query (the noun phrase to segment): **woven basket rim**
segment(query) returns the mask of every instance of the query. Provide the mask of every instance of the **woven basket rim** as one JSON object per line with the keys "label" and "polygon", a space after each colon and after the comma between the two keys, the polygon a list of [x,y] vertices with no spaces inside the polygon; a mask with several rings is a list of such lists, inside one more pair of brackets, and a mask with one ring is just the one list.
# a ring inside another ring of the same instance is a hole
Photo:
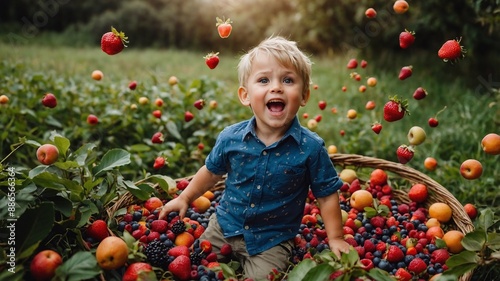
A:
{"label": "woven basket rim", "polygon": [[[471,220],[465,211],[462,205],[447,189],[427,175],[411,167],[398,163],[383,159],[355,154],[348,154],[337,153],[329,155],[333,164],[346,167],[351,166],[359,168],[367,168],[380,169],[394,174],[413,183],[421,183],[427,186],[430,192],[429,199],[434,202],[443,202],[448,204],[452,210],[452,221],[459,231],[465,234],[474,231],[474,226]],[[112,218],[117,210],[134,202],[134,197],[129,191],[116,200],[111,202],[106,209],[108,218]],[[212,190],[219,190],[225,188],[225,175],[224,178],[213,187]],[[463,275],[459,280],[464,281],[471,280],[472,271]],[[184,179],[191,180],[193,175],[174,180],[177,182]],[[401,196],[404,191],[395,189]]]}

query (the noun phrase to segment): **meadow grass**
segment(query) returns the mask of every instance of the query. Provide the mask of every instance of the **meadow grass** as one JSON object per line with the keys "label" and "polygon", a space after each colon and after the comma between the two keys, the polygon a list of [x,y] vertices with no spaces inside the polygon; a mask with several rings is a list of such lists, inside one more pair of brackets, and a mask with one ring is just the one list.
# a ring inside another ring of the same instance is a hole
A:
{"label": "meadow grass", "polygon": [[[350,76],[353,70],[346,69],[347,55],[334,56],[313,56],[313,84],[319,88],[313,89],[309,103],[299,111],[300,120],[305,126],[308,120],[301,117],[303,113],[309,113],[309,119],[321,114],[323,118],[316,131],[325,141],[326,145],[336,145],[340,153],[353,153],[397,161],[395,151],[400,144],[408,144],[407,133],[412,126],[420,126],[427,131],[427,139],[425,143],[417,147],[414,159],[406,165],[428,174],[447,188],[462,202],[472,202],[480,207],[497,206],[499,198],[496,189],[500,183],[500,167],[497,157],[483,154],[479,143],[483,136],[492,132],[498,133],[498,96],[477,94],[473,88],[467,88],[459,79],[443,81],[432,75],[432,71],[416,71],[413,76],[402,82],[397,77],[401,66],[396,62],[369,61],[365,70],[358,67],[355,71],[362,75],[361,81],[355,81]],[[228,112],[244,112],[248,118],[252,112],[239,105],[236,94],[238,85],[236,69],[240,54],[220,54],[221,61],[216,69],[211,70],[205,65],[203,57],[206,53],[165,49],[127,49],[116,56],[107,56],[98,48],[80,48],[0,45],[0,54],[3,68],[21,64],[27,72],[44,74],[81,83],[91,80],[91,71],[98,69],[104,72],[104,81],[125,84],[132,80],[136,80],[147,88],[159,83],[167,83],[169,77],[173,75],[186,83],[200,77],[206,77],[223,82],[224,89],[220,98],[234,101]],[[410,115],[397,122],[389,123],[384,121],[382,108],[389,96],[397,95],[409,101]],[[468,181],[461,178],[458,170],[460,163],[469,158],[475,158],[482,162],[485,170],[480,180]],[[440,168],[434,172],[424,171],[423,162],[428,155],[437,158]],[[421,85],[429,92],[428,97],[420,101],[412,100],[413,91]],[[369,87],[362,93],[357,89],[371,76],[378,78],[377,87]],[[437,117],[440,123],[437,128],[430,128],[426,121],[446,106],[446,110]],[[371,131],[371,124],[377,121],[383,124],[382,132],[378,135]],[[359,116],[353,120],[346,118],[346,111],[354,108]],[[368,99],[376,102],[376,110],[369,111],[364,108]],[[322,112],[317,105],[320,100],[326,101],[328,106]],[[345,92],[341,90],[344,85],[348,88]],[[343,137],[340,133],[341,129],[346,133]],[[334,107],[337,113],[331,112]],[[454,71],[452,66],[449,71]]]}

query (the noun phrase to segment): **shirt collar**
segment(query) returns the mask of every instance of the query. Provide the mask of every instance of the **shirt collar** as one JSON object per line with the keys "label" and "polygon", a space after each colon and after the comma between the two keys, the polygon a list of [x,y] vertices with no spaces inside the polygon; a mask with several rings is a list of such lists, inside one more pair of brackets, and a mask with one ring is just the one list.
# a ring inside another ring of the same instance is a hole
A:
{"label": "shirt collar", "polygon": [[[293,137],[298,144],[300,143],[301,133],[301,126],[299,122],[297,115],[292,121],[292,123],[290,127],[287,131],[282,138],[282,140],[283,140],[290,136]],[[250,133],[254,138],[258,139],[255,131],[255,127],[256,119],[254,115],[249,121],[246,126],[243,130],[242,139],[242,141],[244,141],[246,136]]]}

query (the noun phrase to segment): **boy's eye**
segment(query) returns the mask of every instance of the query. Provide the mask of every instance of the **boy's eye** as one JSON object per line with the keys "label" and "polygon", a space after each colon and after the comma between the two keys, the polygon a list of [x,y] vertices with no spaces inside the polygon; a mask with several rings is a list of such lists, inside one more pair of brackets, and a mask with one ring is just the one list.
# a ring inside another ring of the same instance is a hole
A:
{"label": "boy's eye", "polygon": [[293,79],[289,78],[285,78],[284,80],[283,78],[283,82],[289,84],[289,83],[293,83]]}
{"label": "boy's eye", "polygon": [[259,81],[261,83],[267,83],[270,81],[266,78],[260,78]]}

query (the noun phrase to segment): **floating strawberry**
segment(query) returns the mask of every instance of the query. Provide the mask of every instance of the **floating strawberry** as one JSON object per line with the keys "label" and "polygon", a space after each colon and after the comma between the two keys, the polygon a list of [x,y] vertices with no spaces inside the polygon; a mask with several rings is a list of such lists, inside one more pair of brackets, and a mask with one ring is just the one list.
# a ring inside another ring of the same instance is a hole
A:
{"label": "floating strawberry", "polygon": [[400,145],[397,150],[396,152],[398,160],[401,164],[405,164],[407,163],[413,158],[414,152],[413,148],[409,146],[404,145]]}
{"label": "floating strawberry", "polygon": [[206,65],[211,69],[212,69],[216,68],[219,62],[218,52],[216,53],[211,52],[204,57]]}
{"label": "floating strawberry", "polygon": [[410,31],[406,30],[402,32],[401,32],[399,36],[399,43],[401,48],[405,49],[409,47],[414,43],[415,39],[415,33],[414,31]]}
{"label": "floating strawberry", "polygon": [[358,65],[358,63],[356,59],[353,58],[349,60],[347,66],[348,69],[355,69]]}
{"label": "floating strawberry", "polygon": [[318,107],[321,109],[319,110],[323,110],[325,109],[327,105],[326,101],[322,101],[324,100],[318,102]]}
{"label": "floating strawberry", "polygon": [[202,99],[200,99],[194,102],[194,106],[199,110],[203,109],[203,108],[205,105],[205,101]]}
{"label": "floating strawberry", "polygon": [[409,115],[409,112],[407,108],[408,106],[407,100],[401,101],[395,96],[393,97],[391,97],[389,101],[385,104],[383,109],[384,115],[384,120],[385,120],[389,122],[393,122],[401,119],[404,117],[405,113]]}
{"label": "floating strawberry", "polygon": [[119,32],[113,27],[111,27],[111,31],[104,34],[101,39],[101,48],[103,51],[109,55],[114,55],[119,53],[125,48],[123,47],[127,47],[128,41],[127,42],[128,37],[125,36],[124,32]]}
{"label": "floating strawberry", "polygon": [[185,122],[187,122],[191,121],[194,117],[194,116],[190,111],[186,111],[184,116]]}
{"label": "floating strawberry", "polygon": [[42,99],[42,103],[45,107],[52,108],[56,107],[57,105],[57,100],[55,96],[51,93],[46,93]]}
{"label": "floating strawberry", "polygon": [[163,143],[164,139],[164,135],[160,132],[155,133],[152,137],[152,140],[151,138],[152,143],[154,143],[158,144]]}
{"label": "floating strawberry", "polygon": [[232,30],[232,24],[231,26],[232,21],[228,18],[227,20],[221,19],[218,17],[216,17],[216,21],[217,21],[216,25],[219,35],[222,38],[228,38]]}
{"label": "floating strawberry", "polygon": [[190,276],[191,268],[191,260],[190,260],[189,256],[182,255],[177,257],[169,264],[168,269],[173,275],[181,280],[189,280]]}
{"label": "floating strawberry", "polygon": [[456,62],[460,59],[464,58],[465,56],[466,51],[463,46],[460,45],[461,38],[457,40],[453,39],[445,42],[438,51],[438,54],[439,58],[443,59],[444,62]]}
{"label": "floating strawberry", "polygon": [[404,80],[410,77],[412,74],[413,67],[410,64],[409,66],[405,66],[401,68],[399,75],[399,79],[402,80]]}
{"label": "floating strawberry", "polygon": [[382,125],[378,122],[374,122],[376,123],[372,124],[371,128],[373,132],[376,132],[374,133],[379,134],[382,129]]}
{"label": "floating strawberry", "polygon": [[420,87],[419,87],[414,91],[413,96],[413,98],[416,100],[420,100],[424,98],[428,95],[428,93],[424,88]]}
{"label": "floating strawberry", "polygon": [[165,158],[161,156],[158,156],[155,160],[153,166],[153,168],[157,170],[163,168],[165,166],[166,162]]}

